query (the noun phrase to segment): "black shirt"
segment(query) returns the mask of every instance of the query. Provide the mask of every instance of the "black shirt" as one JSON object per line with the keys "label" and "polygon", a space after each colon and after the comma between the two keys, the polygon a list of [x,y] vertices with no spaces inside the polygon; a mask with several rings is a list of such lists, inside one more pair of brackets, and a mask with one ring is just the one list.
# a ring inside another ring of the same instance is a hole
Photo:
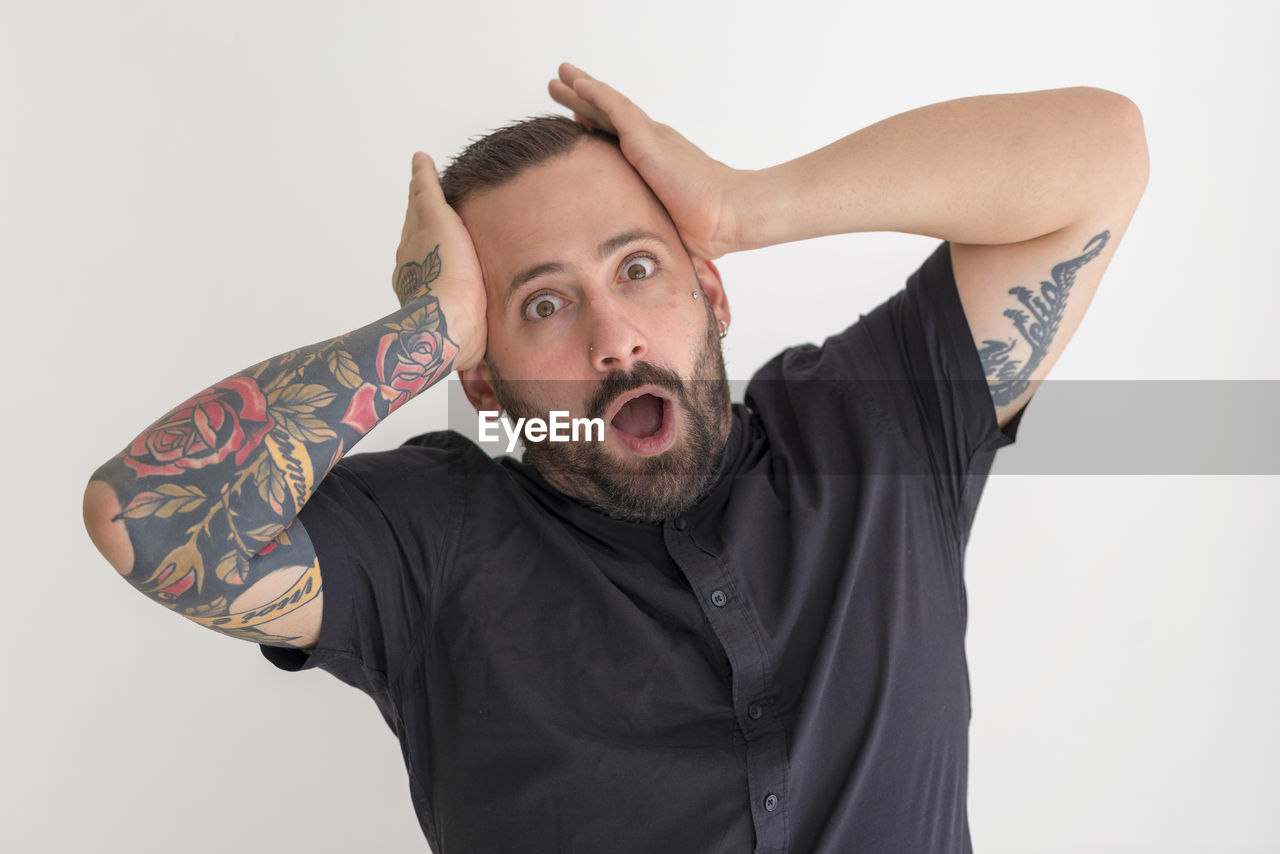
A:
{"label": "black shirt", "polygon": [[896,296],[823,345],[789,349],[760,369],[737,407],[718,481],[693,509],[658,526],[613,520],[555,491],[529,466],[507,458],[496,461],[455,432],[421,435],[395,451],[349,456],[330,474],[300,516],[320,558],[325,594],[321,637],[312,653],[264,647],[267,657],[285,669],[319,666],[371,695],[401,742],[418,817],[434,852],[913,852],[970,850],[965,800],[970,693],[964,651],[966,612],[962,567],[968,533],[994,452],[1014,435],[1000,431],[943,242]]}

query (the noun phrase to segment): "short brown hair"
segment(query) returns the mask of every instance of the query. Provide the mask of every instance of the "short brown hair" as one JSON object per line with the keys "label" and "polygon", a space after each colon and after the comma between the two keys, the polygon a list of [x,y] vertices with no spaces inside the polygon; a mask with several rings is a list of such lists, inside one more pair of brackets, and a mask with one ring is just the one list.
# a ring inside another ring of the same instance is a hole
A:
{"label": "short brown hair", "polygon": [[441,175],[440,182],[446,202],[455,209],[471,192],[496,187],[515,178],[525,170],[571,150],[581,138],[594,138],[618,147],[617,137],[586,126],[565,116],[548,114],[519,120],[472,141],[450,164]]}

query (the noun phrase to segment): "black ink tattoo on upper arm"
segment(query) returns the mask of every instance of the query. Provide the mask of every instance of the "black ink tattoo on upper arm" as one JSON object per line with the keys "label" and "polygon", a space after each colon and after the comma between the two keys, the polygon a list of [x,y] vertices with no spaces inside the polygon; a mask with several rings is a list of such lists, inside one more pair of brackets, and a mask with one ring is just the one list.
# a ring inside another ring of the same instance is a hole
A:
{"label": "black ink tattoo on upper arm", "polygon": [[[1012,321],[1019,337],[1002,340],[985,339],[978,351],[985,374],[989,381],[993,401],[997,406],[1010,404],[1029,388],[1032,374],[1048,353],[1064,315],[1069,294],[1079,269],[1099,255],[1109,241],[1110,231],[1105,230],[1089,240],[1080,256],[1057,264],[1051,270],[1052,281],[1041,281],[1039,295],[1022,286],[1011,288],[1008,293],[1016,297],[1022,308],[1006,309],[1003,314]],[[1024,359],[1014,358],[1013,353],[1020,339],[1030,347],[1030,354]]]}

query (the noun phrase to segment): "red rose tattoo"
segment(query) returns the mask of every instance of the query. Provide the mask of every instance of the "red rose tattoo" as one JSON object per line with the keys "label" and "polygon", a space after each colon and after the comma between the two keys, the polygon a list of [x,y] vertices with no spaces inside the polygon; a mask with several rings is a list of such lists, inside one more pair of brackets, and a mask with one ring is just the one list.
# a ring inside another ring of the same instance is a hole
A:
{"label": "red rose tattoo", "polygon": [[[416,394],[432,384],[450,369],[458,351],[457,345],[446,336],[437,301],[433,299],[398,323],[387,324],[393,331],[382,336],[378,346],[376,368],[378,386],[367,383],[358,389],[341,422],[364,434],[383,417],[393,412]],[[380,414],[377,407],[378,398],[386,402],[386,412]]]}
{"label": "red rose tattoo", "polygon": [[438,373],[441,366],[456,354],[456,348],[436,331],[397,332],[384,336],[379,347],[378,376],[380,383],[393,389],[413,395],[425,388]]}
{"label": "red rose tattoo", "polygon": [[[430,287],[441,271],[437,247],[422,262],[403,265],[397,287],[410,303],[380,320],[341,336],[266,360],[204,390],[158,420],[94,474],[94,480],[112,489],[119,508],[109,523],[123,525],[133,552],[126,578],[143,593],[203,625],[261,643],[289,643],[299,639],[272,632],[274,621],[305,606],[321,593],[321,581],[313,549],[304,534],[293,540],[287,527],[352,443],[351,430],[363,436],[388,414],[450,371],[460,348],[448,336],[444,314]],[[274,571],[311,566],[288,590],[249,611],[232,613],[239,596]],[[126,559],[125,549],[106,550]]]}
{"label": "red rose tattoo", "polygon": [[235,464],[240,467],[275,423],[267,412],[266,401],[256,382],[249,377],[239,376],[218,382],[163,418],[135,440],[124,454],[124,462],[140,476],[171,475],[221,462],[234,454]]}

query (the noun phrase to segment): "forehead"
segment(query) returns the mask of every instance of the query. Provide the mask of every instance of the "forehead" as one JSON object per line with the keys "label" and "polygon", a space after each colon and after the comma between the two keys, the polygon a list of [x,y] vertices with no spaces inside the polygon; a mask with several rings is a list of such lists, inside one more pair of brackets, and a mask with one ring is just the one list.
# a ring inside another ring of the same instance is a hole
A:
{"label": "forehead", "polygon": [[674,226],[655,196],[616,147],[584,137],[569,152],[527,170],[501,186],[474,193],[460,205],[459,214],[470,233],[489,287],[503,287],[515,271],[533,264],[552,262],[572,263],[595,258],[599,243],[624,231],[640,229],[654,232],[678,246]]}

